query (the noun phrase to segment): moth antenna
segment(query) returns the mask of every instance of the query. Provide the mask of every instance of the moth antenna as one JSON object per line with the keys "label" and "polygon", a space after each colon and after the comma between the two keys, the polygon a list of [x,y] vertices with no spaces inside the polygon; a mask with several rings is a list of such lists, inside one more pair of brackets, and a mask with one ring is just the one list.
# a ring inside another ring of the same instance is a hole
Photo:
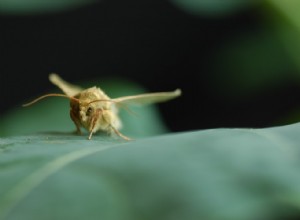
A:
{"label": "moth antenna", "polygon": [[122,103],[114,102],[130,114],[136,117],[138,116],[138,114],[129,108],[126,104]]}
{"label": "moth antenna", "polygon": [[131,110],[128,106],[123,103],[117,102],[113,100],[105,99],[100,99],[98,100],[94,100],[88,103],[88,105],[92,103],[97,102],[105,101],[115,103],[117,105],[118,105],[126,111],[131,114],[135,116],[137,116],[137,114]]}
{"label": "moth antenna", "polygon": [[95,102],[99,102],[104,101],[109,102],[118,103],[113,100],[107,99],[96,99],[98,100],[94,100],[86,104],[88,105]]}
{"label": "moth antenna", "polygon": [[71,100],[75,101],[79,103],[79,99],[72,97],[62,94],[58,94],[52,93],[50,94],[48,94],[41,96],[30,102],[22,105],[24,107],[30,106],[31,105],[45,98],[50,97],[62,97],[67,98]]}

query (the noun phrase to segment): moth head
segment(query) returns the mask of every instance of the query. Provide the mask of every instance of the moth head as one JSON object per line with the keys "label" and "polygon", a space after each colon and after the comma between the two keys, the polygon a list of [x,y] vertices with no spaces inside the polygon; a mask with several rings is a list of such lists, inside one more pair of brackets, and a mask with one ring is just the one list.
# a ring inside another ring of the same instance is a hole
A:
{"label": "moth head", "polygon": [[[111,108],[111,103],[109,99],[94,99],[90,101],[92,99],[82,99],[82,97],[79,98],[80,102],[78,102],[71,100],[71,111],[73,111],[74,115],[77,115],[81,122],[82,123],[86,125],[86,127],[93,121],[98,121],[100,118],[101,112],[104,110],[110,110]],[[108,103],[110,104],[108,106],[107,102]]]}
{"label": "moth head", "polygon": [[98,106],[93,105],[86,103],[88,104],[82,104],[81,102],[81,106],[80,104],[78,114],[79,116],[81,121],[84,122],[88,122],[92,120],[96,120],[92,118],[95,117],[95,113],[97,109],[101,109],[96,107]]}

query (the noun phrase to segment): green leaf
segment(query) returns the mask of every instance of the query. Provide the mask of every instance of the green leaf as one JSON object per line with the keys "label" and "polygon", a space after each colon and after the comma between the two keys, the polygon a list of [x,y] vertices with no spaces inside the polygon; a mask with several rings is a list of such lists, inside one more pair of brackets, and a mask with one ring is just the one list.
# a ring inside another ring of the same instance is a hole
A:
{"label": "green leaf", "polygon": [[190,132],[146,138],[128,142],[104,136],[97,136],[91,141],[84,140],[78,136],[45,134],[41,135],[13,137],[0,139],[0,219],[10,220],[19,219],[25,220],[38,219],[114,219],[130,220],[149,219],[221,219],[285,219],[299,213],[300,203],[299,140],[300,123],[288,126],[263,129],[216,129]]}

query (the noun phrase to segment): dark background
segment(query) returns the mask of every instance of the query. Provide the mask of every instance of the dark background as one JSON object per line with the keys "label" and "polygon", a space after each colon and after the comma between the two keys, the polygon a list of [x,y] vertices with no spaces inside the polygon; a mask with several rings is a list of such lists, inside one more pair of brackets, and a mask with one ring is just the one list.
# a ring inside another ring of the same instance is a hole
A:
{"label": "dark background", "polygon": [[184,95],[179,99],[159,106],[168,126],[174,131],[222,127],[262,127],[296,122],[299,118],[300,106],[300,89],[297,66],[291,57],[278,30],[275,17],[280,17],[274,8],[257,3],[249,4],[234,10],[220,13],[191,13],[165,0],[115,0],[98,2],[66,10],[25,13],[2,13],[0,17],[0,43],[1,105],[0,112],[2,117],[12,109],[29,98],[48,92],[53,87],[48,81],[48,73],[57,72],[68,81],[73,82],[97,78],[116,77],[132,80],[142,85],[149,91],[166,91],[181,88]]}

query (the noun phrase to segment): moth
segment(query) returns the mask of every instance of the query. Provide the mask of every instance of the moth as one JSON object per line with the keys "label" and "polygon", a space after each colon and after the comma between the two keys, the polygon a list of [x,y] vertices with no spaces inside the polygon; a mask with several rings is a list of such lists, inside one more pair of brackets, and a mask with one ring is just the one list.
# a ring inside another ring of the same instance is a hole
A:
{"label": "moth", "polygon": [[52,93],[41,96],[34,100],[28,103],[23,105],[24,107],[29,106],[47,97],[62,97],[70,100],[70,116],[76,127],[77,134],[81,134],[81,127],[85,128],[89,133],[88,139],[90,140],[95,132],[99,131],[103,131],[109,134],[115,134],[126,140],[130,140],[130,138],[124,135],[119,131],[123,125],[118,115],[119,108],[123,108],[127,109],[127,105],[133,104],[142,105],[167,101],[175,98],[181,95],[181,90],[179,89],[169,92],[163,92],[149,93],[129,96],[125,96],[111,99],[105,92],[98,87],[95,86],[87,89],[83,89],[80,87],[69,83],[63,80],[59,75],[53,73],[49,75],[49,80],[63,91],[64,94],[60,94]]}

